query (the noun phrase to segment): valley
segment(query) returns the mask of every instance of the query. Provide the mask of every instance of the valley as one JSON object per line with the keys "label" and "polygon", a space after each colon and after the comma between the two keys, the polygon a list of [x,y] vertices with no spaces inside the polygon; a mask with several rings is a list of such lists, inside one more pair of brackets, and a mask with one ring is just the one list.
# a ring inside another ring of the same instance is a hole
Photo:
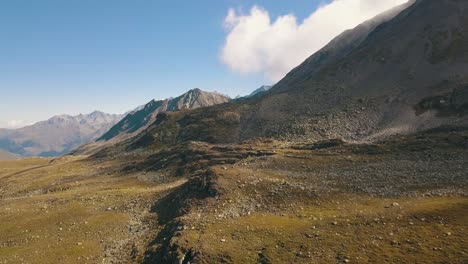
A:
{"label": "valley", "polygon": [[[121,116],[95,112],[88,115],[69,116],[63,115],[19,129],[0,129],[0,189],[0,264],[21,263],[41,264],[56,263],[169,263],[187,264],[231,263],[468,263],[468,2],[464,0],[410,0],[343,32],[288,73],[273,86],[264,85],[245,96],[232,99],[225,95],[194,88],[176,97],[151,101]],[[230,9],[224,25],[233,34],[240,34],[245,23],[250,20]],[[283,18],[270,25],[268,12],[253,6],[251,15],[261,15],[266,24],[273,27]],[[352,1],[342,0],[316,8],[319,13],[333,5]],[[185,79],[189,73],[177,68],[177,79]],[[296,23],[294,15],[284,20]]]}

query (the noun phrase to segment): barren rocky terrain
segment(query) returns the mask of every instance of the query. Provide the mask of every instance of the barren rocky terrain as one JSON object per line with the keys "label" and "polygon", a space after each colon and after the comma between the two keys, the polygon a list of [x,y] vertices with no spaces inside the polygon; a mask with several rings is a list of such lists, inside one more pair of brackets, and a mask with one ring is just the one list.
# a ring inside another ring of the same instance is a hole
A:
{"label": "barren rocky terrain", "polygon": [[[169,263],[264,263],[384,263],[414,262],[421,263],[465,263],[468,259],[465,236],[468,211],[466,163],[468,156],[466,130],[455,130],[451,132],[431,131],[408,137],[398,137],[374,144],[351,144],[336,140],[310,145],[306,144],[292,145],[277,141],[251,142],[247,145],[268,155],[252,155],[233,164],[216,165],[198,174],[156,206],[156,210],[165,225],[165,232],[157,238],[149,259],[153,261],[163,260]],[[166,208],[166,203],[180,207]]]}

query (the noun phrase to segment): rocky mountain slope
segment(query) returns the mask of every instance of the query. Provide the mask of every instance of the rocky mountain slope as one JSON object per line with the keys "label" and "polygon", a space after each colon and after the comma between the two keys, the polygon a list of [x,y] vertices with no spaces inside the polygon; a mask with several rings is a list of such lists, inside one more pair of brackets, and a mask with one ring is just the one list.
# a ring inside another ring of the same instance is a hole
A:
{"label": "rocky mountain slope", "polygon": [[468,65],[468,2],[457,0],[420,0],[395,8],[340,35],[292,71],[263,97],[188,112],[164,115],[126,145],[145,146],[150,143],[161,144],[172,144],[189,140],[198,140],[216,143],[237,142],[256,137],[269,137],[297,141],[313,141],[336,137],[359,141],[369,141],[400,133],[410,133],[446,124],[465,126],[468,122],[467,110],[468,100],[468,76],[466,72]]}
{"label": "rocky mountain slope", "polygon": [[141,107],[129,113],[121,120],[94,142],[80,147],[74,151],[75,155],[77,153],[85,154],[94,152],[101,148],[108,147],[132,137],[145,130],[150,125],[156,121],[156,117],[161,113],[178,111],[203,107],[221,104],[229,102],[230,98],[224,95],[214,92],[208,92],[195,88],[177,97],[163,100],[153,100]]}
{"label": "rocky mountain slope", "polygon": [[[394,10],[341,35],[322,50],[312,56],[291,72],[272,89],[273,96],[261,102],[259,108],[260,114],[255,116],[259,121],[270,123],[268,111],[274,106],[280,110],[275,116],[279,122],[268,126],[263,132],[270,133],[279,133],[285,136],[301,133],[305,138],[342,137],[350,139],[360,139],[373,138],[398,133],[409,133],[446,124],[466,124],[466,113],[468,86],[468,76],[465,69],[468,65],[468,3],[464,1],[430,1],[417,1],[393,18],[380,24],[375,22],[392,17]],[[293,122],[289,121],[288,113],[296,113]]]}
{"label": "rocky mountain slope", "polygon": [[164,100],[152,100],[143,107],[129,114],[98,139],[98,141],[104,140],[106,141],[118,136],[125,137],[133,133],[142,131],[150,124],[155,121],[155,119],[158,113],[170,111],[177,111],[187,109],[192,109],[224,103],[228,102],[230,100],[228,97],[218,93],[206,92],[197,88],[189,91],[178,97]]}
{"label": "rocky mountain slope", "polygon": [[6,129],[0,131],[0,149],[23,156],[57,156],[68,152],[75,147],[93,140],[99,137],[121,119],[121,115],[113,115],[97,111],[86,115],[81,114],[76,116],[63,115],[55,116],[46,121],[42,121],[27,127],[11,130]]}

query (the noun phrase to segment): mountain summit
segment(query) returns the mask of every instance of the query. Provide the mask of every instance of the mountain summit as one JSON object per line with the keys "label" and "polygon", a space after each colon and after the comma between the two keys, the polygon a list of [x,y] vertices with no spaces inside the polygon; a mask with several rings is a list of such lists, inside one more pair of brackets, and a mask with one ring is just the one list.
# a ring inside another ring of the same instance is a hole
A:
{"label": "mountain summit", "polygon": [[173,111],[178,111],[186,109],[192,109],[214,105],[229,102],[230,98],[221,94],[213,92],[206,92],[199,89],[195,88],[175,98],[160,100],[152,100],[139,110],[130,113],[114,126],[106,133],[97,140],[100,141],[107,141],[117,137],[121,138],[127,138],[132,135],[141,131],[148,127],[148,125],[155,121],[157,115],[162,112]]}
{"label": "mountain summit", "polygon": [[250,94],[247,97],[251,98],[252,97],[262,94],[268,91],[273,87],[269,85],[264,85],[259,88],[255,90]]}
{"label": "mountain summit", "polygon": [[81,146],[73,151],[73,154],[90,154],[105,148],[111,147],[116,144],[131,138],[146,130],[149,126],[155,122],[159,114],[167,112],[174,112],[212,106],[229,102],[232,100],[228,97],[216,92],[208,92],[195,88],[177,97],[160,100],[152,100],[145,105],[140,107],[129,113],[121,120],[95,141]]}

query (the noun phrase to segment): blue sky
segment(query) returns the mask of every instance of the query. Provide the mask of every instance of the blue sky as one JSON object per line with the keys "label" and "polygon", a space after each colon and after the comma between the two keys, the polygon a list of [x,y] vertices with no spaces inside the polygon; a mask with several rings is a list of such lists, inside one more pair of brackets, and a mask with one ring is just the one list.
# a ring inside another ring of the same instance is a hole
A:
{"label": "blue sky", "polygon": [[[176,0],[21,0],[0,0],[0,89],[1,93],[0,116],[0,127],[7,127],[13,121],[29,123],[45,119],[57,114],[70,114],[87,113],[97,110],[113,113],[123,113],[154,98],[159,99],[176,96],[196,87],[210,91],[217,91],[231,96],[247,94],[263,84],[274,82],[260,70],[247,74],[242,74],[221,61],[220,55],[230,30],[223,25],[230,8],[240,14],[248,14],[254,5],[268,11],[271,19],[292,13],[300,21],[308,17],[319,5],[331,1],[309,0],[270,1],[262,0],[202,0],[198,1]],[[371,1],[367,0],[344,0],[349,1]]]}

